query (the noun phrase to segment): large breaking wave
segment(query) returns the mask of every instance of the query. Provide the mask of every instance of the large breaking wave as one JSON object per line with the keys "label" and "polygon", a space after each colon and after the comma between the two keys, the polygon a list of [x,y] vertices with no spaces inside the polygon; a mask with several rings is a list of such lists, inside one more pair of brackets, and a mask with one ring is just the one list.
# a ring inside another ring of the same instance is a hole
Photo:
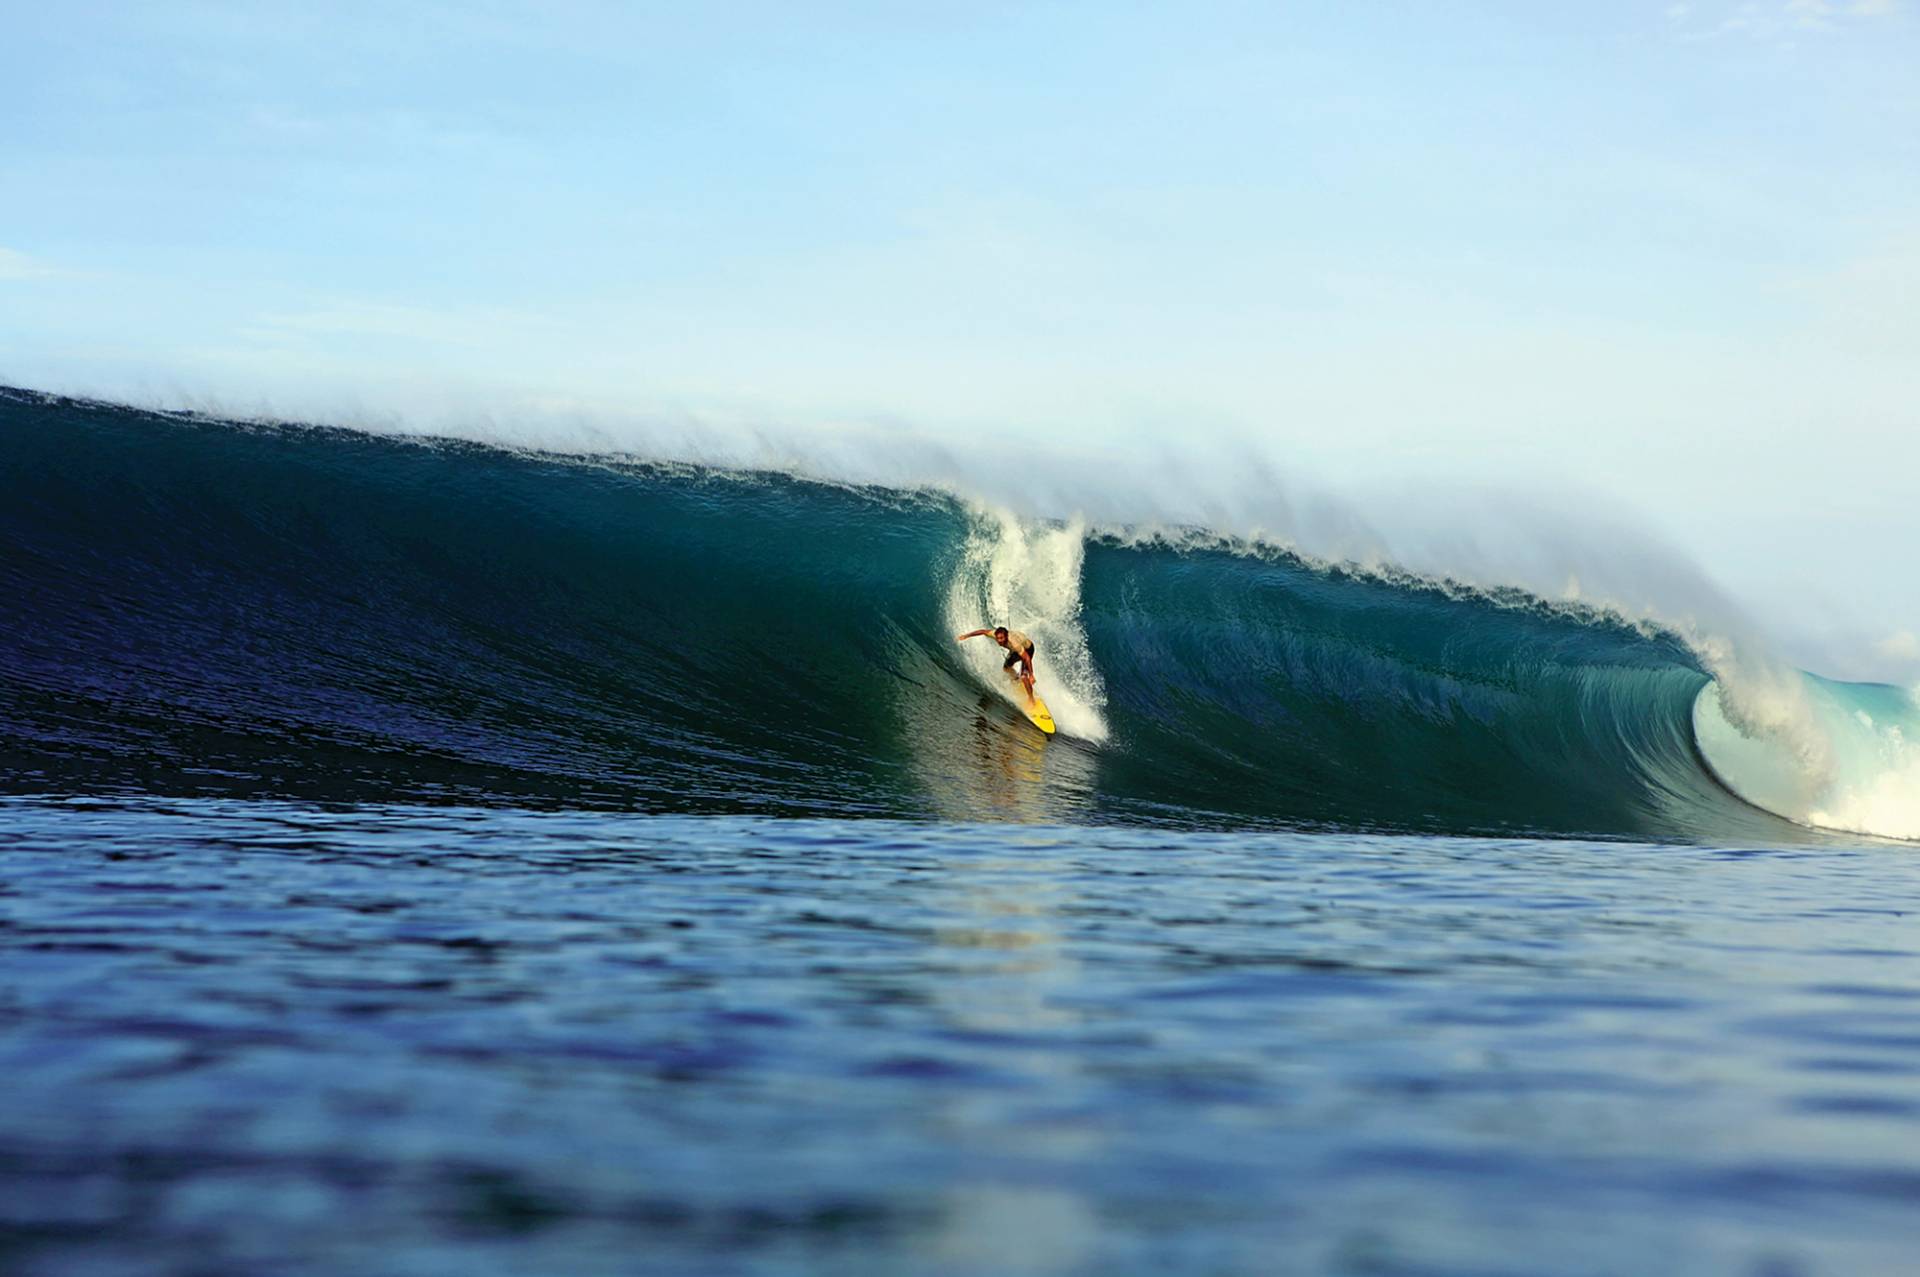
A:
{"label": "large breaking wave", "polygon": [[[0,391],[0,786],[13,792],[289,795],[316,799],[541,803],[670,809],[1229,824],[1387,830],[1780,840],[1809,825],[1920,837],[1920,712],[1899,689],[1769,674],[1738,682],[1750,660],[1673,629],[1515,592],[1318,561],[1250,541],[1026,519],[956,495],[615,459],[566,458],[330,429],[217,422]],[[1010,705],[996,650],[953,642],[956,630],[1009,621],[1039,641],[1041,682],[1064,736],[1043,741]]]}

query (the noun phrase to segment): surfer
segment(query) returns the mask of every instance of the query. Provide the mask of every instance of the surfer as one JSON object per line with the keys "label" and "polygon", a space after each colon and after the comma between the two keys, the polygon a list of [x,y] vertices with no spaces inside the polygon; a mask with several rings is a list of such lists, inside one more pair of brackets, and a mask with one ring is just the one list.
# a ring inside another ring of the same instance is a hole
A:
{"label": "surfer", "polygon": [[1014,673],[1017,664],[1021,667],[1016,676],[1022,684],[1030,704],[1034,701],[1034,662],[1035,646],[1032,640],[1022,632],[1002,626],[978,629],[958,635],[956,641],[962,642],[975,637],[991,635],[998,645],[1010,652],[1002,666],[1010,673]]}

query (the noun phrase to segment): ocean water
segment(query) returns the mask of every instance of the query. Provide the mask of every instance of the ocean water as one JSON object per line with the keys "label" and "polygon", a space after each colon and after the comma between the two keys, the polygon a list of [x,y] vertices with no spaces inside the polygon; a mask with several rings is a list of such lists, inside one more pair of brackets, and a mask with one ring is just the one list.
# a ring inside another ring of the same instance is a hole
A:
{"label": "ocean water", "polygon": [[1889,847],[1722,848],[1597,841],[1181,831],[142,798],[10,801],[0,808],[0,1062],[0,1234],[12,1273],[474,1273],[1912,1273],[1920,1225],[1920,860]]}
{"label": "ocean water", "polygon": [[[1022,518],[966,494],[183,416],[0,390],[0,1270],[27,1273],[1911,1273],[1920,1250],[1919,711],[1905,689],[1823,680],[1688,624],[1211,535]],[[994,649],[952,635],[997,620],[1032,633],[1061,736],[1040,738],[1011,705]]]}

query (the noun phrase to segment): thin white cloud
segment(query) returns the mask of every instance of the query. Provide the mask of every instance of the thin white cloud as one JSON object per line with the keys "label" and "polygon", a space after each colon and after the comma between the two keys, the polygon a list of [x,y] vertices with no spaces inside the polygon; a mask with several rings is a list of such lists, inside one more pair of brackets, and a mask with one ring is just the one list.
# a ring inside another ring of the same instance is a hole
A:
{"label": "thin white cloud", "polygon": [[397,109],[373,111],[313,112],[282,105],[255,104],[238,115],[235,121],[273,145],[298,147],[351,146],[364,152],[366,148],[394,148],[413,155],[428,151],[457,155],[503,150],[518,144],[514,134],[483,119]]}
{"label": "thin white cloud", "polygon": [[1875,648],[1881,655],[1890,659],[1902,661],[1920,661],[1920,636],[1910,630],[1900,630],[1882,639],[1875,644]]}
{"label": "thin white cloud", "polygon": [[1757,40],[1790,42],[1798,32],[1831,32],[1900,14],[1903,0],[1742,0],[1732,4],[1669,3],[1663,11],[1669,25],[1689,38],[1702,39],[1725,36],[1743,36]]}
{"label": "thin white cloud", "polygon": [[54,277],[61,273],[54,268],[24,253],[0,247],[0,282],[22,281]]}
{"label": "thin white cloud", "polygon": [[500,342],[513,333],[549,326],[549,321],[540,316],[499,308],[448,309],[363,302],[345,302],[302,311],[262,315],[246,332],[250,337],[271,342],[299,337],[336,338],[373,338],[480,348]]}
{"label": "thin white cloud", "polygon": [[1884,242],[1820,271],[1802,273],[1790,283],[1811,305],[1809,334],[1821,336],[1852,351],[1908,361],[1920,338],[1920,235]]}

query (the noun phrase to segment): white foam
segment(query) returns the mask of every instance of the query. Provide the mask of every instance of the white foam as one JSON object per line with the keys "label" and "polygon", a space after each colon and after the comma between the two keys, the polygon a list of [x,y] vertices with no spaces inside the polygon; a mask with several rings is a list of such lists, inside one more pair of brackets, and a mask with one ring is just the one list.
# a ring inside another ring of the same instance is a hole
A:
{"label": "white foam", "polygon": [[[1801,691],[1794,712],[1812,721],[1818,744],[1817,756],[1810,760],[1792,732],[1738,723],[1726,710],[1730,699],[1720,683],[1705,688],[1694,709],[1696,737],[1711,768],[1735,793],[1762,808],[1809,826],[1908,840],[1920,839],[1920,703],[1906,693],[1884,686],[1831,683],[1801,675]],[[1872,712],[1858,702],[1865,697],[1875,698]]]}
{"label": "white foam", "polygon": [[[1840,778],[1831,784],[1820,805],[1807,813],[1810,822],[1824,827],[1920,841],[1920,742],[1899,724],[1879,721],[1862,711],[1855,716],[1863,730],[1852,739],[1853,755]],[[1920,705],[1915,705],[1915,716],[1920,719]]]}
{"label": "white foam", "polygon": [[[1078,520],[1055,524],[1025,521],[1005,509],[975,506],[969,531],[947,592],[946,622],[955,634],[978,628],[1005,625],[1025,632],[1036,643],[1036,691],[1046,702],[1061,732],[1096,743],[1108,739],[1104,685],[1090,654],[1081,620],[1081,577],[1086,531]],[[981,638],[960,645],[964,661],[986,687],[1013,702],[1019,694],[1001,668],[1006,656],[999,647]]]}

